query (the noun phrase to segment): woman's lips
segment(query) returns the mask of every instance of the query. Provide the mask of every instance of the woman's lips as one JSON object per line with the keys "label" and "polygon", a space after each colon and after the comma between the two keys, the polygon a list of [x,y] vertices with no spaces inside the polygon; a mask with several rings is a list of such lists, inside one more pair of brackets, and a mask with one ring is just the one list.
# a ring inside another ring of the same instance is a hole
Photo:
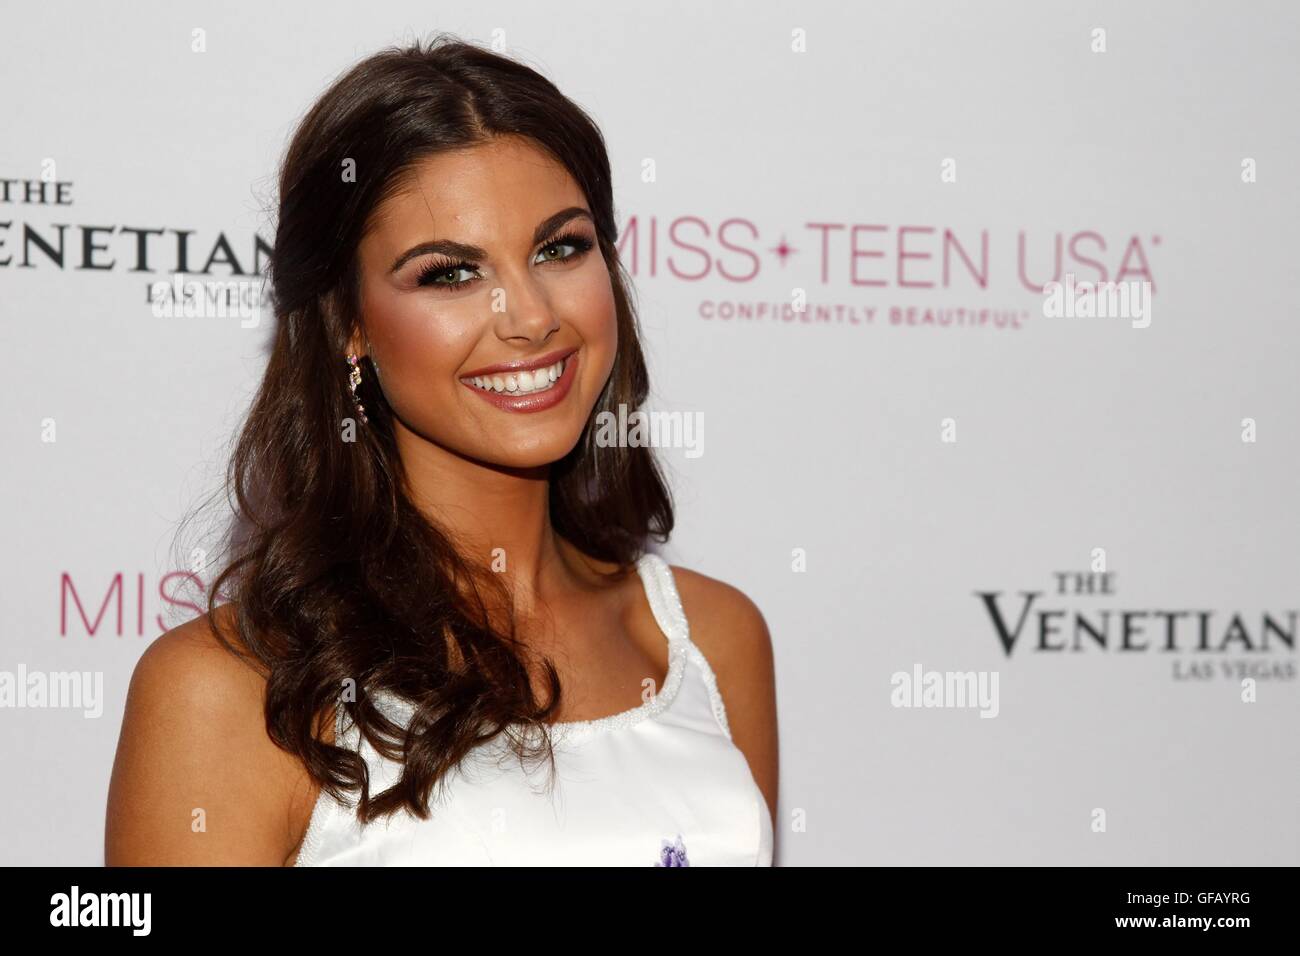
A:
{"label": "woman's lips", "polygon": [[461,380],[462,384],[487,402],[504,410],[518,412],[537,412],[553,407],[561,402],[568,393],[572,385],[579,359],[580,350],[576,350],[565,359],[563,370],[560,375],[550,387],[539,392],[521,393],[499,392],[482,388],[472,383]]}
{"label": "woman's lips", "polygon": [[462,375],[462,380],[483,376],[517,374],[522,371],[530,371],[551,366],[566,358],[578,350],[578,346],[553,351],[536,359],[506,362],[480,368]]}

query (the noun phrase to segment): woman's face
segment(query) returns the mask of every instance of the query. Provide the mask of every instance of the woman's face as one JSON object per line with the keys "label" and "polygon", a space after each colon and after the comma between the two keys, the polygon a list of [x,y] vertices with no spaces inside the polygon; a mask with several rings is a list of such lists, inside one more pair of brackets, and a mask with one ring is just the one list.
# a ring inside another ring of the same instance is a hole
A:
{"label": "woman's face", "polygon": [[[377,208],[359,248],[362,322],[383,392],[403,426],[415,434],[466,457],[507,467],[533,467],[559,460],[574,447],[611,372],[617,345],[617,318],[611,281],[583,192],[565,168],[527,138],[499,137],[486,144],[436,155],[418,164],[400,189]],[[495,365],[521,363],[531,369],[540,358],[545,369],[483,372],[475,383],[469,376]],[[365,342],[358,336],[351,351],[366,354]]]}

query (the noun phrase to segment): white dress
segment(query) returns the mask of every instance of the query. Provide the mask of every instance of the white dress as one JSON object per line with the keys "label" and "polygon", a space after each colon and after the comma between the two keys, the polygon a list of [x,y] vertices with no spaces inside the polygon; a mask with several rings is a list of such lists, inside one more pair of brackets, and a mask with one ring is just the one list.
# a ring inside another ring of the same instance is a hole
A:
{"label": "white dress", "polygon": [[[771,866],[773,851],[773,820],[741,750],[733,743],[714,673],[691,637],[670,567],[660,556],[647,553],[636,565],[654,616],[669,642],[669,666],[664,686],[640,707],[596,720],[551,724],[555,750],[554,778],[545,758],[523,766],[499,738],[479,747],[430,798],[430,817],[423,821],[405,809],[362,826],[355,816],[355,793],[345,806],[321,790],[295,866],[720,866]],[[386,789],[400,777],[400,766],[361,741],[361,752],[369,767],[372,795]],[[412,704],[383,691],[374,704],[404,726],[412,711]],[[357,749],[358,730],[341,707],[336,734],[341,746]]]}

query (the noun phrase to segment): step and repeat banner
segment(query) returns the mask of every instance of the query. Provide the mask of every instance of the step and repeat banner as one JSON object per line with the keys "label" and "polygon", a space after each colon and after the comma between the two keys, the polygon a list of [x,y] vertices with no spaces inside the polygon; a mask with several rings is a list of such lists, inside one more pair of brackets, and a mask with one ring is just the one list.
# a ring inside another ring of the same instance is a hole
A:
{"label": "step and repeat banner", "polygon": [[0,33],[0,310],[5,338],[4,598],[0,605],[0,864],[101,864],[107,788],[131,672],[151,640],[197,613],[174,545],[182,518],[216,492],[275,330],[261,279],[272,246],[276,167],[297,120],[334,77],[376,50],[446,30],[509,54],[543,72],[598,121],[611,153],[624,261],[633,279],[653,388],[647,409],[690,427],[662,431],[658,444],[679,508],[665,558],[739,587],[763,610],[775,648],[781,736],[777,864],[1300,864],[1297,675],[1300,284],[1296,267],[1300,15],[1293,4],[1088,3],[659,4],[622,7],[583,1],[560,8],[489,1],[464,10],[416,3],[9,4]]}

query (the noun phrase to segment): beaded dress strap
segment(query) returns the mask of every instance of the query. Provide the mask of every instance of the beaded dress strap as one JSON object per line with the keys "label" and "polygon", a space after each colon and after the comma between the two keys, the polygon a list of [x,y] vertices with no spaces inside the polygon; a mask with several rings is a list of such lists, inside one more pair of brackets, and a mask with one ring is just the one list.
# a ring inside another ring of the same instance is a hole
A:
{"label": "beaded dress strap", "polygon": [[671,642],[689,641],[689,627],[671,570],[665,560],[659,555],[647,552],[637,564],[652,612],[660,628]]}
{"label": "beaded dress strap", "polygon": [[730,740],[731,734],[725,706],[714,671],[703,653],[691,639],[689,626],[671,568],[661,556],[647,552],[637,565],[646,584],[646,592],[656,619],[669,638],[670,644],[679,642],[684,645],[689,658],[693,661],[701,673],[709,695],[710,705],[717,723]]}

